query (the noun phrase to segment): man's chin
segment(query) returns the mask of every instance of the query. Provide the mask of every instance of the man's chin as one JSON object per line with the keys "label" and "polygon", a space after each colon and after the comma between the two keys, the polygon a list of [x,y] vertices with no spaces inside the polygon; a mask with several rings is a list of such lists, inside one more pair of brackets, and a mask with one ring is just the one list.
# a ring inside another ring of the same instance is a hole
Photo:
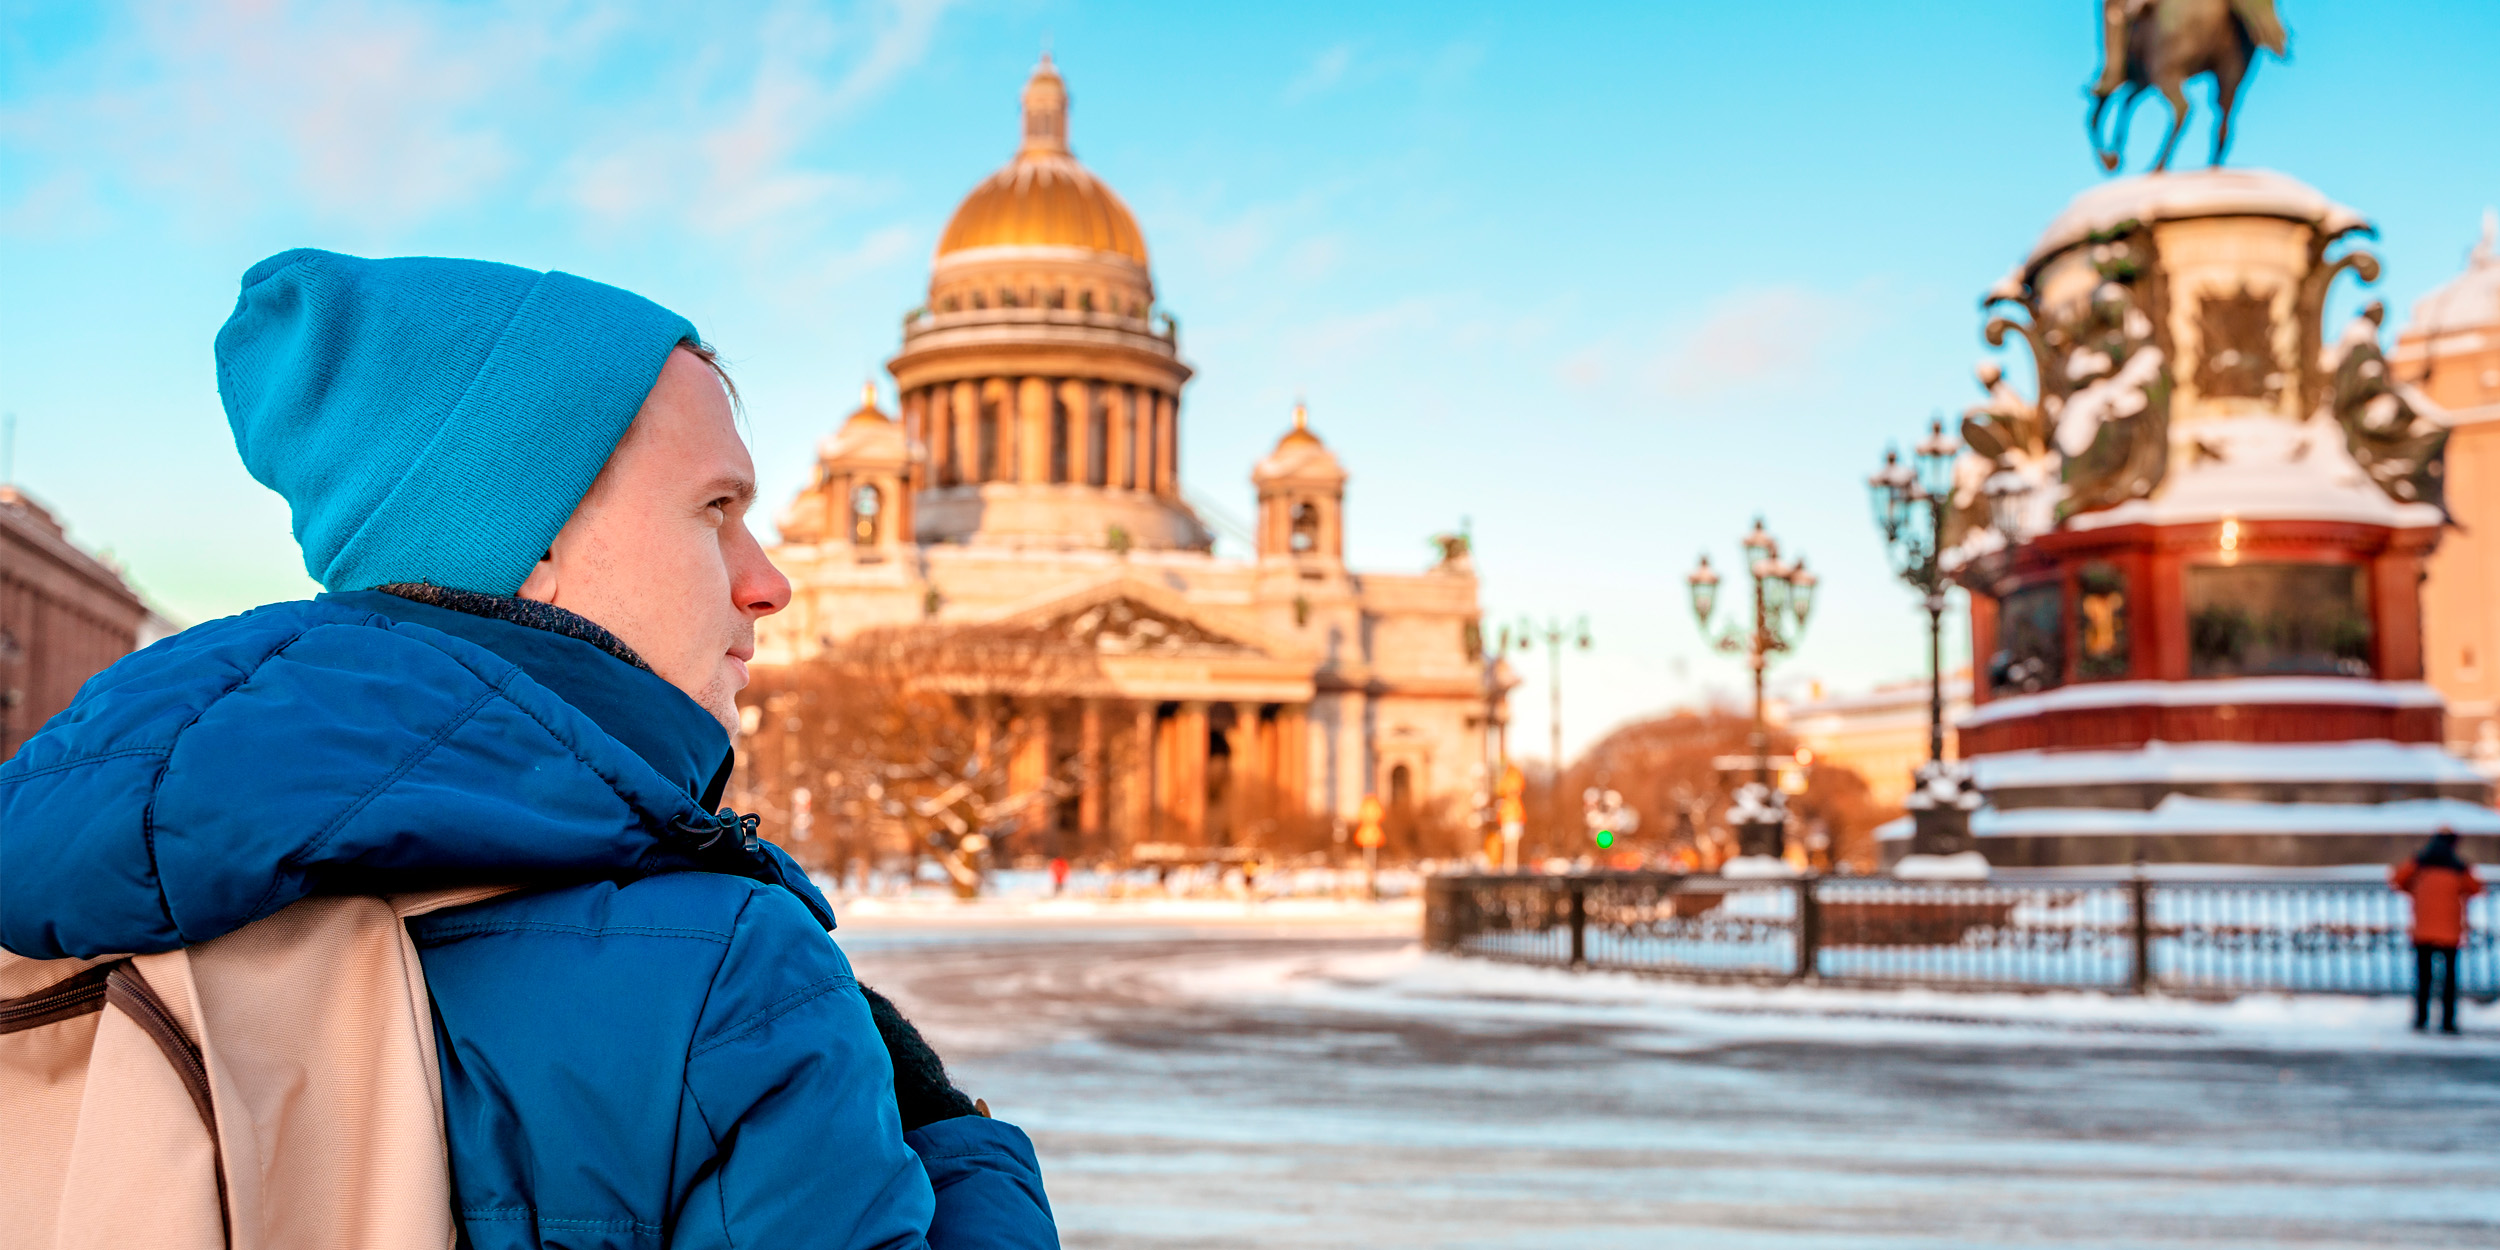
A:
{"label": "man's chin", "polygon": [[716,719],[734,739],[738,734],[740,727],[740,713],[736,696],[746,683],[741,672],[735,680],[727,671],[717,674],[695,697],[695,701]]}

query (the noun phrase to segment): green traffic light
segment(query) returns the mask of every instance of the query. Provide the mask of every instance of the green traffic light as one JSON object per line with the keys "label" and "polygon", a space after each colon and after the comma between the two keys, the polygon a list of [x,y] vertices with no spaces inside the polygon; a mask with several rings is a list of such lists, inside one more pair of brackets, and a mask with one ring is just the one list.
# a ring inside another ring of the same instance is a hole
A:
{"label": "green traffic light", "polygon": [[1611,849],[1615,841],[1615,834],[1610,830],[1599,830],[1596,835],[1596,845],[1600,850]]}

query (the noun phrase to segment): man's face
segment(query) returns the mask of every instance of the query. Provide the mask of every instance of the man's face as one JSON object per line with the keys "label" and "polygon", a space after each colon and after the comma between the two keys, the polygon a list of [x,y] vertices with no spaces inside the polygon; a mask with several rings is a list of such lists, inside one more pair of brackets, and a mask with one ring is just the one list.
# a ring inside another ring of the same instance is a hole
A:
{"label": "man's face", "polygon": [[735,733],[737,693],[747,684],[757,619],[786,607],[791,588],[749,531],[744,518],[756,495],[751,457],[738,434],[721,381],[702,360],[682,349],[672,353],[626,435],[518,594],[573,611],[606,628]]}

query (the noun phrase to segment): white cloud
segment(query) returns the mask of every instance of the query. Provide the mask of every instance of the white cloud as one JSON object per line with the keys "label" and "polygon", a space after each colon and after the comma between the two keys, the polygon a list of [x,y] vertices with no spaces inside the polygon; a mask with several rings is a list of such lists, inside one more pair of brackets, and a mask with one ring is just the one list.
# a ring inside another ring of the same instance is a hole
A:
{"label": "white cloud", "polygon": [[1557,362],[1556,375],[1562,386],[1589,392],[1622,382],[1649,398],[1702,398],[1734,391],[1791,391],[1828,382],[1840,359],[1862,339],[1876,317],[1878,292],[1872,286],[1837,292],[1787,284],[1738,289],[1714,299],[1695,320],[1645,334],[1608,337],[1572,352]]}
{"label": "white cloud", "polygon": [[381,0],[233,0],[140,8],[111,22],[95,43],[26,84],[0,113],[0,157],[25,179],[13,200],[0,191],[0,224],[29,229],[59,216],[48,207],[83,176],[99,199],[201,225],[302,218],[381,234],[507,201],[568,213],[585,225],[613,228],[671,225],[719,236],[774,238],[806,225],[829,205],[870,195],[877,181],[811,159],[825,137],[922,60],[951,0],[875,0],[842,10],[791,0],[746,20],[710,22],[676,5],[590,6],[549,2],[494,9]]}
{"label": "white cloud", "polygon": [[1353,48],[1348,44],[1340,43],[1321,51],[1282,91],[1282,101],[1289,105],[1324,94],[1343,81],[1353,61]]}

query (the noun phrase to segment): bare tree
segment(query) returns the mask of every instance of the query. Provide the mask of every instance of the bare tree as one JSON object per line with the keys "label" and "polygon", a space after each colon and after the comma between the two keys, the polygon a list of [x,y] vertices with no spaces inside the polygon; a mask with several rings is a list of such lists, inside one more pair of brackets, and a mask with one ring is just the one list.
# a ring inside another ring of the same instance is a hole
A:
{"label": "bare tree", "polygon": [[[1614,789],[1643,817],[1639,830],[1619,844],[1626,857],[1637,856],[1646,862],[1712,869],[1736,851],[1725,817],[1735,785],[1746,778],[1721,766],[1723,762],[1750,758],[1751,718],[1733,710],[1715,708],[1701,711],[1684,710],[1621,727],[1590,748],[1562,777],[1569,828],[1543,831],[1532,825],[1529,839],[1539,853],[1575,856],[1591,851],[1586,831],[1577,825],[1581,795],[1587,788]],[[1804,770],[1805,790],[1791,798],[1792,836],[1805,836],[1815,867],[1870,871],[1876,862],[1872,831],[1888,815],[1871,801],[1864,780],[1853,771],[1816,760]],[[1766,749],[1777,755],[1795,751],[1795,738],[1774,726]]]}
{"label": "bare tree", "polygon": [[962,894],[977,892],[984,863],[1049,828],[1058,802],[1079,792],[1085,760],[1050,747],[1055,697],[1087,689],[1100,679],[1091,649],[1036,629],[911,627],[865,631],[797,665],[760,670],[742,700],[754,728],[742,738],[734,802],[764,815],[768,832],[812,871],[841,872],[854,860],[874,862],[930,856],[946,868]]}

